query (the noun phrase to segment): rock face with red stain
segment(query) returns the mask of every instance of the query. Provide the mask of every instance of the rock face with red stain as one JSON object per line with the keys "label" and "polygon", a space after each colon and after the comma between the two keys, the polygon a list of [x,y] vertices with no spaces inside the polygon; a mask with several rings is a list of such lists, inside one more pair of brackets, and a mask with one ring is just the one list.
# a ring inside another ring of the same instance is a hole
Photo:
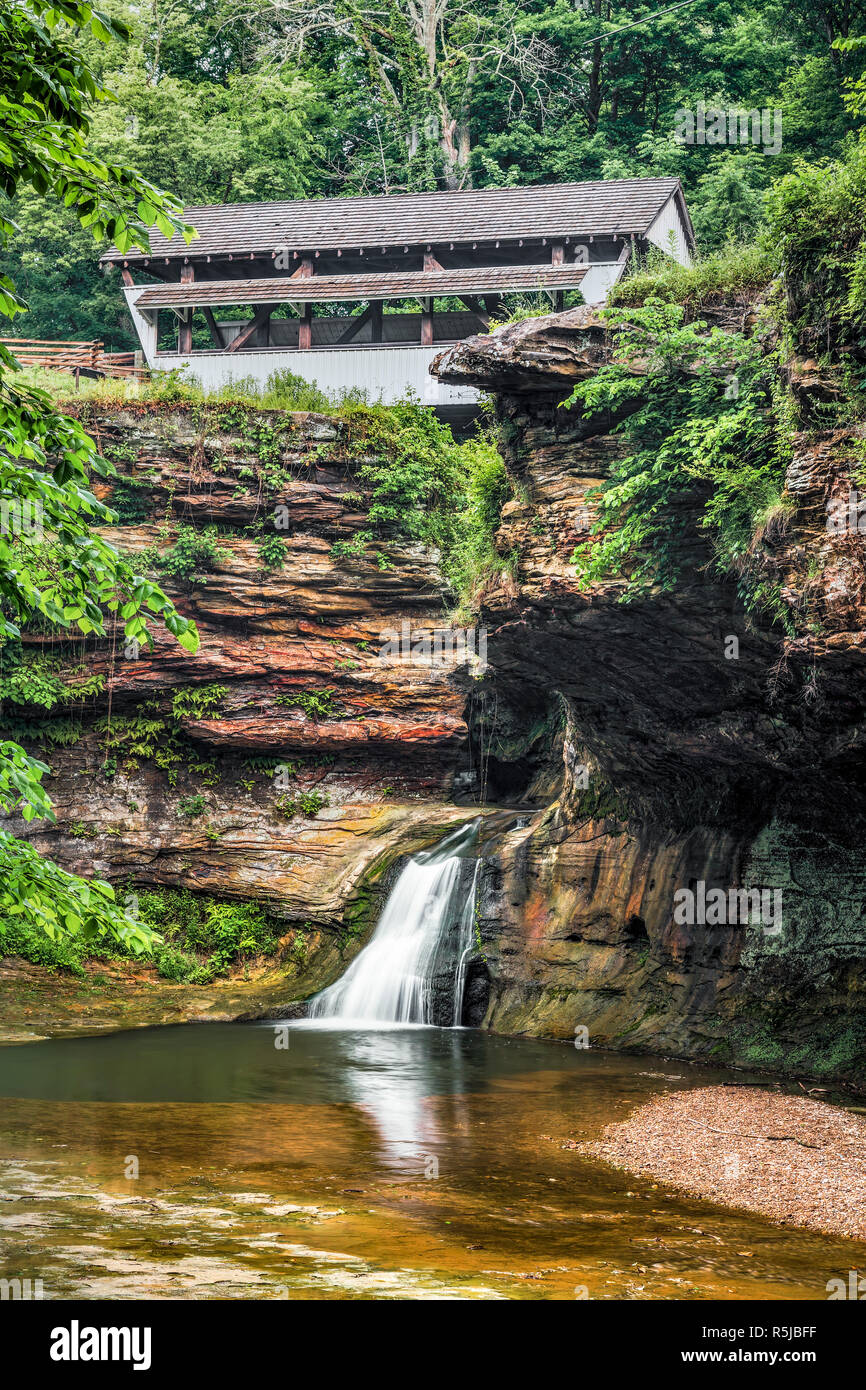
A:
{"label": "rock face with red stain", "polygon": [[[103,534],[147,569],[191,527],[200,535],[215,527],[213,553],[187,578],[159,577],[179,608],[197,622],[202,645],[194,656],[157,628],[153,648],[126,649],[120,639],[56,647],[66,664],[104,678],[102,693],[61,712],[72,739],[54,745],[51,721],[26,710],[33,736],[49,762],[57,825],[36,822],[20,831],[69,870],[106,877],[128,891],[159,885],[261,901],[286,921],[286,957],[268,977],[268,1010],[276,1011],[339,975],[375,920],[381,889],[395,860],[436,840],[478,811],[450,800],[455,775],[468,772],[471,755],[464,712],[474,680],[467,653],[441,648],[431,664],[417,657],[417,641],[448,625],[437,553],[413,542],[384,541],[374,553],[337,558],[332,547],[364,523],[341,423],[310,415],[245,415],[242,430],[203,431],[184,406],[151,408],[135,405],[94,415],[87,424],[122,476],[100,489],[126,520]],[[282,540],[282,564],[269,568],[260,548],[264,536]],[[52,650],[50,638],[27,637],[30,646]],[[248,1007],[265,996],[256,985]]]}
{"label": "rock face with red stain", "polygon": [[[595,519],[593,492],[623,445],[609,416],[584,417],[563,405],[575,384],[593,374],[608,355],[604,327],[589,308],[512,325],[445,350],[432,366],[439,378],[493,393],[509,472],[520,482],[519,500],[505,506],[496,548],[515,562],[481,596],[490,666],[485,683],[497,705],[498,736],[491,738],[488,783],[492,797],[506,795],[540,743],[546,744],[549,807],[503,837],[486,875],[482,917],[490,982],[489,1027],[552,1034],[600,1046],[631,1047],[866,1082],[866,862],[862,849],[866,824],[866,554],[860,530],[827,526],[834,504],[847,500],[862,447],[860,428],[799,435],[787,479],[790,515],[758,540],[765,572],[793,614],[789,638],[745,613],[734,582],[719,574],[696,525],[676,590],[624,605],[618,582],[580,588],[570,556]],[[746,328],[755,319],[749,304],[700,311],[724,327]],[[764,892],[750,901],[755,921],[740,922],[740,889]],[[809,383],[794,363],[791,374],[804,392]],[[713,890],[720,890],[709,913],[700,905]]]}

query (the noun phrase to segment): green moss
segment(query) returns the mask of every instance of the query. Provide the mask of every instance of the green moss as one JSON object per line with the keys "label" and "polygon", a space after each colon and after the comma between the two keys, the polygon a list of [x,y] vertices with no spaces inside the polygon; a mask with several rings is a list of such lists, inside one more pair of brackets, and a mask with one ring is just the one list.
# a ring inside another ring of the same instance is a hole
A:
{"label": "green moss", "polygon": [[621,822],[626,822],[631,818],[632,810],[626,798],[615,790],[613,786],[599,776],[594,776],[589,779],[588,787],[579,791],[578,810],[580,817],[592,820],[612,819]]}

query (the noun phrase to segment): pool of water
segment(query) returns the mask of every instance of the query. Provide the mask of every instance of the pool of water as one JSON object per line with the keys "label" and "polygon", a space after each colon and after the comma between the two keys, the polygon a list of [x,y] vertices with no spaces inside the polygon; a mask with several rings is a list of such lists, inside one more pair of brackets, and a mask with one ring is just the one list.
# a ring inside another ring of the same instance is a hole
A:
{"label": "pool of water", "polygon": [[660,1091],[732,1079],[723,1072],[462,1030],[395,1028],[374,1031],[265,1024],[214,1024],[180,1026],[2,1048],[0,1061],[0,1275],[41,1280],[45,1298],[190,1298],[773,1299],[826,1298],[825,1282],[864,1262],[862,1245],[772,1225],[756,1217],[691,1200],[583,1157],[567,1145],[590,1137]]}

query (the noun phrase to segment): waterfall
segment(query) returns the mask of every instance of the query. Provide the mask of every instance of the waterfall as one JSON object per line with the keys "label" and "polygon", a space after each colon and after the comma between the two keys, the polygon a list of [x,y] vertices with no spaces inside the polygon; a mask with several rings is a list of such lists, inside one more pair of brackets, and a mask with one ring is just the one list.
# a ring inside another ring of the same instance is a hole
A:
{"label": "waterfall", "polygon": [[[467,962],[472,948],[475,893],[479,867],[477,859],[468,885],[467,851],[476,839],[478,821],[451,833],[432,850],[412,857],[404,867],[387,900],[373,936],[340,980],[319,994],[311,1003],[308,1018],[369,1027],[387,1024],[431,1024],[439,1020],[457,1026],[461,1021]],[[448,1018],[436,992],[451,991]]]}

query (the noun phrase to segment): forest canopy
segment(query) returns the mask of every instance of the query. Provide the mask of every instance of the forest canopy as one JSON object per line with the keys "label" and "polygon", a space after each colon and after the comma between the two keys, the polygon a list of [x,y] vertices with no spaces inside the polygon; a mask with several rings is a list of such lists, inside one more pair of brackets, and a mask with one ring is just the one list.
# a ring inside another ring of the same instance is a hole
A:
{"label": "forest canopy", "polygon": [[[864,125],[865,0],[716,0],[674,8],[635,0],[338,0],[153,0],[140,6],[109,0],[107,11],[130,26],[131,43],[81,36],[86,63],[117,99],[94,108],[88,147],[105,160],[130,166],[187,205],[675,174],[683,182],[701,248],[708,251],[753,238],[764,224],[770,185],[798,167],[843,156]],[[114,274],[100,272],[92,239],[72,214],[28,189],[2,209],[20,228],[7,251],[6,268],[30,304],[27,333],[36,337],[103,339],[111,347],[136,347]],[[726,110],[780,113],[782,146],[686,144],[676,139],[677,113],[700,105]]]}

